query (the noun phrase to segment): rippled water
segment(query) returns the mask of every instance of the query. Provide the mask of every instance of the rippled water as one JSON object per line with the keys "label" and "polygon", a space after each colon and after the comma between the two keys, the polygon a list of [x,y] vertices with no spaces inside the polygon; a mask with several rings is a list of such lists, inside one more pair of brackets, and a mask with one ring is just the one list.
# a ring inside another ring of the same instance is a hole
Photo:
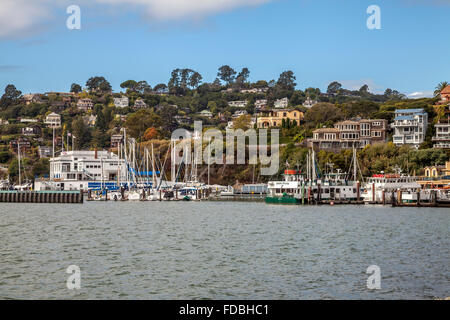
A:
{"label": "rippled water", "polygon": [[[450,296],[450,209],[396,208],[371,206],[340,206],[331,207],[271,206],[261,203],[177,202],[121,203],[112,202],[102,203],[97,202],[80,205],[44,204],[0,204],[0,299],[109,299],[335,299],[406,298],[421,299]],[[381,290],[371,291],[366,288],[367,267],[374,264],[381,268]],[[81,290],[66,289],[66,267],[77,264],[81,270]]]}

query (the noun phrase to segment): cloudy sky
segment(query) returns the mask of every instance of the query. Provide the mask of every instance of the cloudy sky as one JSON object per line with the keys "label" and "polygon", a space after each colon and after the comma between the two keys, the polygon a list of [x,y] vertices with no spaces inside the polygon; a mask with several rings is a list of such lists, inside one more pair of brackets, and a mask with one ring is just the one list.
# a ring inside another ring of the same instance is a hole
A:
{"label": "cloudy sky", "polygon": [[[367,83],[373,92],[381,92],[388,87],[416,97],[430,94],[438,82],[450,79],[450,42],[448,37],[450,6],[450,0],[188,0],[0,0],[0,91],[10,82],[26,93],[54,90],[67,91],[73,82],[84,84],[89,77],[97,75],[105,76],[117,92],[121,82],[128,79],[146,80],[152,85],[167,81],[172,69],[188,67],[199,71],[206,81],[214,81],[219,65],[228,64],[236,69],[249,67],[252,81],[276,79],[281,72],[289,69],[295,72],[299,88],[316,87],[324,90],[331,81],[338,80],[346,87],[355,89]],[[67,7],[75,4],[81,8],[81,30],[70,30],[66,27]],[[367,30],[367,7],[374,4],[381,8],[381,30]]]}

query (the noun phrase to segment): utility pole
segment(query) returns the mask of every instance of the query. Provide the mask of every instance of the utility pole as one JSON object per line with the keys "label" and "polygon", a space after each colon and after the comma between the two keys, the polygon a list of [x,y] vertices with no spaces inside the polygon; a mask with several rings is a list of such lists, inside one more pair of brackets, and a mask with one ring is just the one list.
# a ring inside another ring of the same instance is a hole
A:
{"label": "utility pole", "polygon": [[54,159],[55,155],[55,129],[53,126],[53,138],[52,142],[53,140],[52,147],[52,156]]}

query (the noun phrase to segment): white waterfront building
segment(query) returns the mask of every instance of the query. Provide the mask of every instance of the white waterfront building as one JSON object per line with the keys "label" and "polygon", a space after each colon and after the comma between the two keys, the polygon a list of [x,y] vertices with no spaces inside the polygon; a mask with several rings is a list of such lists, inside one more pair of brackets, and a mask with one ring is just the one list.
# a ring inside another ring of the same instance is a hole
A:
{"label": "white waterfront building", "polygon": [[395,116],[394,121],[391,125],[394,130],[393,141],[395,145],[403,145],[407,144],[418,148],[420,144],[424,142],[426,134],[428,123],[428,114],[422,109],[400,109],[395,111]]}
{"label": "white waterfront building", "polygon": [[[124,160],[119,158],[116,154],[106,151],[69,151],[63,153],[59,156],[50,159],[50,180],[54,187],[63,190],[85,190],[106,187],[110,189],[117,186],[119,181],[118,177],[120,173],[120,182],[125,184],[127,178],[126,165]],[[38,181],[35,186],[35,190],[43,190],[47,188],[49,184],[42,181]]]}

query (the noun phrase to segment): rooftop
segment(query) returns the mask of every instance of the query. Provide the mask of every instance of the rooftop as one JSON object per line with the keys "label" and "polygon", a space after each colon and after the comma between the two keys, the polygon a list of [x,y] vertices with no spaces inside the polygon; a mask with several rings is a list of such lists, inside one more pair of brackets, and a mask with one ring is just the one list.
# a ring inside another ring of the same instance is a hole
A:
{"label": "rooftop", "polygon": [[441,94],[450,94],[450,85],[449,85],[445,87],[441,92]]}
{"label": "rooftop", "polygon": [[313,131],[315,133],[330,132],[334,133],[338,133],[340,131],[336,128],[320,128]]}
{"label": "rooftop", "polygon": [[424,109],[420,108],[421,109],[399,109],[395,110],[395,113],[424,113]]}

